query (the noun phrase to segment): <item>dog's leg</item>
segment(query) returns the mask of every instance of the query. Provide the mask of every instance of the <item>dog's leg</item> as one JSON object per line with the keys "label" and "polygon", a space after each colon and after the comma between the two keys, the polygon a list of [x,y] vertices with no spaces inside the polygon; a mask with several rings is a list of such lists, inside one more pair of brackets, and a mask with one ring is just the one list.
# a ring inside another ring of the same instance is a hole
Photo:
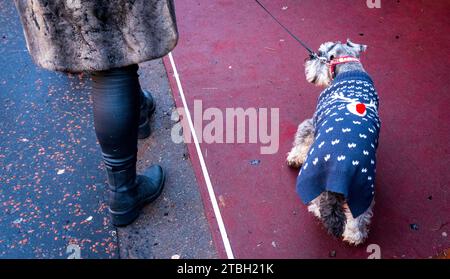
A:
{"label": "dog's leg", "polygon": [[312,119],[307,119],[301,123],[298,127],[292,149],[288,154],[287,159],[287,164],[292,167],[300,167],[305,161],[309,150],[314,140],[314,127]]}
{"label": "dog's leg", "polygon": [[373,200],[368,209],[362,214],[356,218],[353,217],[349,210],[347,206],[345,212],[347,219],[345,229],[343,235],[343,240],[353,245],[358,245],[362,243],[367,239],[369,231],[369,225],[371,221],[373,214],[373,207],[375,202]]}
{"label": "dog's leg", "polygon": [[318,196],[318,197],[311,201],[311,202],[308,206],[308,211],[312,213],[318,218],[320,219],[320,203],[321,195],[323,195],[323,192],[322,194]]}

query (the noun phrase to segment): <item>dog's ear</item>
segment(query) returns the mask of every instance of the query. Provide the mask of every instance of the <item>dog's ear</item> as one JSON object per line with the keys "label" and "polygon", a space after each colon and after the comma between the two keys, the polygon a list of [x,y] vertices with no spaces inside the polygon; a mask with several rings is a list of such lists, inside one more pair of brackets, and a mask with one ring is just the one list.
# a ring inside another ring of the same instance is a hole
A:
{"label": "dog's ear", "polygon": [[346,44],[358,53],[359,53],[363,52],[367,50],[367,45],[359,44],[351,42],[348,38]]}

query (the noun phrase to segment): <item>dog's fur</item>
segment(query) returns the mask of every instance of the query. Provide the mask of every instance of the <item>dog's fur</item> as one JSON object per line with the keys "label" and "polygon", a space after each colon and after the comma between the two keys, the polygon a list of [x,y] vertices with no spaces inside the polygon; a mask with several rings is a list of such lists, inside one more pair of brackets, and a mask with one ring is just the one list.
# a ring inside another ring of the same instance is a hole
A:
{"label": "dog's fur", "polygon": [[[322,221],[329,234],[338,237],[342,237],[344,241],[354,245],[358,245],[364,242],[368,235],[370,221],[373,214],[374,200],[366,212],[354,219],[342,194],[325,191],[315,199],[308,205],[308,211],[311,212]],[[350,56],[359,58],[361,53],[367,49],[367,45],[356,44],[347,39],[347,43],[333,42],[327,42],[321,45],[318,51],[319,58],[310,57],[305,64],[305,73],[307,81],[316,85],[327,87],[330,85],[333,78],[325,61],[329,62],[335,58],[343,56]],[[314,141],[315,128],[312,119],[307,119],[299,125],[291,151],[288,153],[287,160],[288,165],[292,167],[300,167],[305,161],[309,150]],[[335,70],[336,75],[343,72],[357,70],[365,71],[360,63],[356,62],[337,65]]]}

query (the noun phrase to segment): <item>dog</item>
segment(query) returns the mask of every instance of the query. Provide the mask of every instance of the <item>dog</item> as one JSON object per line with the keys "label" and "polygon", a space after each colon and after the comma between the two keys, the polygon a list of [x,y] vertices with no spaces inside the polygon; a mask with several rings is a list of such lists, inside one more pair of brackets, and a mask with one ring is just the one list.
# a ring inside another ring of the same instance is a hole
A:
{"label": "dog", "polygon": [[374,205],[376,161],[375,156],[380,128],[378,113],[379,100],[371,79],[364,69],[359,59],[361,54],[367,49],[367,45],[357,44],[348,40],[344,43],[339,42],[325,42],[319,48],[317,54],[312,55],[305,61],[305,73],[307,81],[316,85],[326,87],[320,94],[317,107],[313,117],[302,122],[298,127],[292,149],[287,155],[287,164],[292,167],[301,167],[296,187],[301,200],[308,206],[308,210],[321,220],[328,233],[353,245],[359,245],[367,239]]}

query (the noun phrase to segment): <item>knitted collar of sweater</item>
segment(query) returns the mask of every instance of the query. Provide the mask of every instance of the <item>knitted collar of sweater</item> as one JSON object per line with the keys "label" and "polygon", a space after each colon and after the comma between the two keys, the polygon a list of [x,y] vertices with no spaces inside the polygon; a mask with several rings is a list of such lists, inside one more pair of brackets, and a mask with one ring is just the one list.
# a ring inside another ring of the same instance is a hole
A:
{"label": "knitted collar of sweater", "polygon": [[333,81],[331,85],[332,86],[336,84],[345,80],[363,80],[373,83],[373,81],[367,73],[363,71],[359,70],[355,70],[353,71],[349,71],[341,73],[338,73],[338,74]]}

